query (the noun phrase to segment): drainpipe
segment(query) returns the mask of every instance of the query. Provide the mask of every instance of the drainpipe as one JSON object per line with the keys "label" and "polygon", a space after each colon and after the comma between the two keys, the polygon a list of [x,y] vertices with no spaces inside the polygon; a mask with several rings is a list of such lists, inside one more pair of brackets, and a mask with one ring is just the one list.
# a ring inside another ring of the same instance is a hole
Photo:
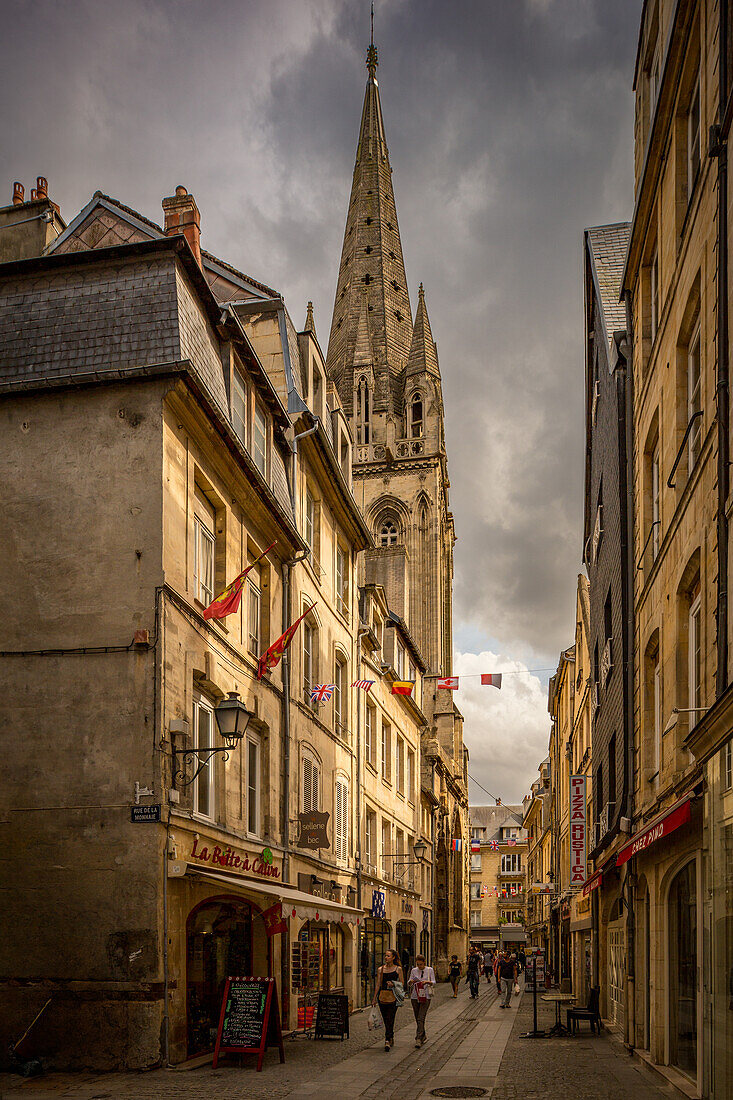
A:
{"label": "drainpipe", "polygon": [[729,448],[729,351],[728,328],[728,215],[727,132],[723,134],[723,126],[727,113],[728,70],[727,47],[730,30],[728,26],[728,4],[721,4],[719,8],[719,124],[711,129],[710,155],[718,158],[718,203],[717,266],[718,296],[717,301],[718,345],[717,349],[718,365],[716,392],[718,431],[718,494],[717,527],[718,561],[716,621],[717,640],[716,698],[720,698],[728,684],[728,523],[726,511],[730,485]]}
{"label": "drainpipe", "polygon": [[[357,693],[356,726],[356,864],[357,896],[357,908],[362,910],[362,848],[361,844],[362,836],[362,807],[361,784],[362,770],[361,725],[361,689]],[[361,679],[361,638],[369,632],[367,628],[358,628],[356,640],[356,668],[357,672],[356,679]]]}
{"label": "drainpipe", "polygon": [[[625,403],[625,453],[622,467],[626,484],[626,524],[624,531],[626,544],[624,558],[626,573],[624,589],[625,595],[625,704],[624,793],[622,811],[633,822],[634,792],[632,777],[634,773],[634,692],[635,664],[634,609],[634,547],[633,392],[633,319],[629,291],[624,294],[626,311],[626,334],[625,365],[623,374]],[[636,926],[634,888],[636,880],[632,861],[627,868],[625,877],[627,913],[627,958],[626,1041],[631,1051],[636,1045],[635,978],[635,932]],[[620,813],[617,819],[617,827],[620,832]]]}

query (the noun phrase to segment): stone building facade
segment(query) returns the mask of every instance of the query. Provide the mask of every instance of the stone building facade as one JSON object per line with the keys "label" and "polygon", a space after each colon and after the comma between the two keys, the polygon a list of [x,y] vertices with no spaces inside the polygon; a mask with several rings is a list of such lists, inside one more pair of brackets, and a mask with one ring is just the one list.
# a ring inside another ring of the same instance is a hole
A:
{"label": "stone building facade", "polygon": [[[0,265],[0,335],[5,605],[14,607],[3,623],[4,725],[14,746],[4,839],[3,909],[19,935],[3,937],[3,1050],[51,998],[29,1051],[60,1067],[137,1068],[181,1060],[211,1050],[226,973],[266,974],[277,979],[284,1028],[307,1025],[318,991],[343,991],[353,1008],[369,999],[375,949],[398,944],[410,959],[419,947],[432,954],[439,822],[453,792],[465,788],[465,765],[451,773],[432,684],[419,646],[382,585],[359,584],[360,560],[375,544],[354,494],[351,427],[318,345],[311,311],[299,333],[278,293],[201,249],[199,210],[181,186],[165,201],[162,227],[99,191],[67,227],[59,218],[47,252]],[[241,745],[225,756],[217,731],[217,706],[234,692],[249,713]],[[203,619],[205,606],[244,568],[252,563],[239,612],[223,620]],[[301,613],[303,620],[282,662],[258,680],[257,659]],[[306,848],[303,835],[313,814],[326,815],[325,842]],[[280,903],[286,929],[268,937],[263,913]],[[367,849],[368,806],[380,808],[380,839]],[[410,674],[416,683],[411,698],[392,696],[391,683]],[[334,686],[327,706],[314,706],[310,690],[322,682]],[[373,921],[374,890],[385,896],[378,944]],[[464,864],[456,864],[455,896],[467,891]],[[152,820],[136,823],[131,811],[149,806]],[[351,685],[361,679],[374,681],[369,692]],[[415,858],[418,839],[428,855]]]}
{"label": "stone building facade", "polygon": [[494,806],[472,806],[470,810],[471,843],[470,920],[470,940],[484,949],[497,948],[504,944],[523,944],[526,938],[524,929],[526,906],[525,888],[527,849],[527,835],[522,823],[522,806],[498,804]]}
{"label": "stone building facade", "polygon": [[[452,674],[452,594],[454,527],[450,506],[441,376],[422,284],[413,323],[378,83],[376,49],[371,45],[367,57],[368,76],[358,140],[326,362],[351,425],[354,441],[353,477],[376,546],[363,556],[364,582],[383,586],[390,608],[405,621],[426,663],[422,706],[428,718],[424,750],[432,764],[439,801],[436,818],[435,855],[436,902],[433,959],[439,975],[445,976],[448,956],[465,954],[468,930],[468,820],[466,752],[462,736],[462,718],[447,692],[437,690],[436,678]],[[400,674],[409,679],[410,669],[405,665]],[[456,851],[450,842],[463,841]]]}

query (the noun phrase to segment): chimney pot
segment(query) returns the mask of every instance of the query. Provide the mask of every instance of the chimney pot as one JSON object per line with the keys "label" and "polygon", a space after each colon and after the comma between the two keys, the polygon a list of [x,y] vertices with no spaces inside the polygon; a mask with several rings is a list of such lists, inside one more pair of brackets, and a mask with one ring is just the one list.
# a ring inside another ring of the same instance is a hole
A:
{"label": "chimney pot", "polygon": [[24,203],[24,186],[19,181],[15,181],[13,185],[13,205],[20,205]]}
{"label": "chimney pot", "polygon": [[178,185],[173,196],[167,197],[162,200],[162,204],[164,215],[164,231],[167,236],[182,234],[186,239],[193,252],[198,264],[201,265],[200,242],[200,215],[193,195],[189,194],[184,186]]}
{"label": "chimney pot", "polygon": [[30,201],[37,201],[38,197],[38,193],[36,188],[32,188],[31,190]]}
{"label": "chimney pot", "polygon": [[40,199],[48,197],[48,182],[46,178],[40,175],[37,179],[37,195]]}
{"label": "chimney pot", "polygon": [[177,185],[175,190],[175,194],[180,197],[180,196],[184,196],[188,194],[186,187],[182,185]]}

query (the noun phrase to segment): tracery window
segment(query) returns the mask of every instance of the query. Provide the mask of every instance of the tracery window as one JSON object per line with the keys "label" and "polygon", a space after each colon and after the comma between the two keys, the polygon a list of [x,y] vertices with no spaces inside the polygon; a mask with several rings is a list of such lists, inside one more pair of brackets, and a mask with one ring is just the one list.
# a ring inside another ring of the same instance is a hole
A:
{"label": "tracery window", "polygon": [[410,406],[410,438],[420,438],[423,434],[423,404],[422,397],[419,393],[415,393],[411,399]]}
{"label": "tracery window", "polygon": [[383,547],[391,547],[398,544],[399,533],[396,525],[392,520],[387,520],[381,526],[379,534],[379,544]]}

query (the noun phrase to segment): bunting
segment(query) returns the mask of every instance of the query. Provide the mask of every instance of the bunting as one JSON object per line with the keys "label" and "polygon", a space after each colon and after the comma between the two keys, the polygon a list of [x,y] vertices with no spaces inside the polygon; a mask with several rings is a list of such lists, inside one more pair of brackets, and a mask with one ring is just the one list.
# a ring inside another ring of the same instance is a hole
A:
{"label": "bunting", "polygon": [[257,679],[261,680],[266,673],[278,665],[284,653],[290,645],[299,625],[316,604],[312,604],[303,613],[262,655],[258,662]]}
{"label": "bunting", "polygon": [[265,556],[277,544],[274,542],[234,579],[212,602],[203,612],[204,619],[221,619],[238,611],[240,604],[244,581],[249,573]]}
{"label": "bunting", "polygon": [[375,681],[371,680],[357,680],[351,683],[352,688],[362,689],[367,693],[369,692]]}
{"label": "bunting", "polygon": [[330,700],[335,689],[335,684],[323,684],[314,686],[310,693],[311,702],[316,703],[322,706]]}
{"label": "bunting", "polygon": [[392,695],[398,695],[411,696],[414,685],[414,682],[406,681],[396,681],[392,684],[391,691]]}

